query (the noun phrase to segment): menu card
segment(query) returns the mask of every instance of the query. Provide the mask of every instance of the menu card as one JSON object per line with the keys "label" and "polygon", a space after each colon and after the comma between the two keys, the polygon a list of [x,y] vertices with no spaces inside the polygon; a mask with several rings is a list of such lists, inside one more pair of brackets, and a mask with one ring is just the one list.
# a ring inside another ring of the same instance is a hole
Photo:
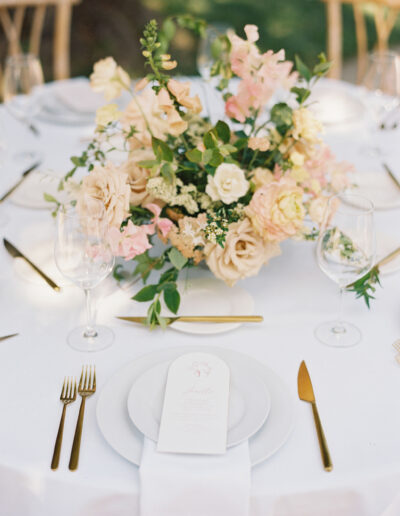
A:
{"label": "menu card", "polygon": [[157,450],[163,452],[206,454],[222,454],[226,452],[228,412],[230,372],[226,363],[218,357],[211,354],[198,352],[182,355],[171,364],[169,368],[160,427]]}

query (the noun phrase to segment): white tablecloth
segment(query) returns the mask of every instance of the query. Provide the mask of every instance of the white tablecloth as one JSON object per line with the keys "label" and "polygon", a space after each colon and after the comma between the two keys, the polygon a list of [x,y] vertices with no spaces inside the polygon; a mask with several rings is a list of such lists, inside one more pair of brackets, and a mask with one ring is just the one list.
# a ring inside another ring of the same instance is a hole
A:
{"label": "white tablecloth", "polygon": [[[61,408],[58,400],[61,380],[66,375],[78,375],[83,363],[96,363],[99,392],[105,381],[123,365],[141,355],[170,346],[205,343],[244,352],[265,363],[285,379],[293,395],[297,397],[297,372],[301,360],[305,359],[311,373],[334,466],[333,473],[323,471],[311,410],[308,405],[298,401],[295,427],[286,445],[273,456],[252,470],[251,516],[397,516],[400,512],[400,371],[391,343],[400,336],[400,274],[382,277],[383,289],[379,289],[371,311],[349,293],[345,298],[345,315],[362,329],[363,339],[359,346],[348,349],[334,349],[323,346],[314,338],[313,329],[322,321],[334,319],[338,305],[337,287],[319,270],[314,257],[314,243],[284,243],[282,256],[275,259],[257,276],[241,283],[255,297],[256,313],[265,315],[265,324],[243,326],[235,332],[212,336],[191,336],[171,331],[150,333],[147,329],[117,321],[114,316],[123,313],[143,313],[145,307],[129,300],[132,294],[115,288],[111,280],[102,287],[103,294],[98,307],[99,320],[114,329],[116,337],[113,347],[93,355],[75,352],[66,345],[66,335],[83,317],[83,295],[76,287],[66,287],[60,295],[49,288],[24,281],[14,272],[12,260],[0,245],[0,334],[19,332],[20,336],[0,343],[0,515],[10,516],[138,516],[138,469],[116,454],[103,439],[95,420],[96,395],[87,402],[79,470],[72,473],[67,467],[78,406],[68,407],[60,469],[55,473],[49,469]],[[0,228],[0,232],[26,251],[38,239],[51,241],[54,225],[48,212],[17,207],[8,201],[5,210],[10,218],[8,226]],[[87,133],[83,128],[66,128],[38,123],[42,135],[41,144],[46,155],[45,165],[62,175],[68,168],[68,157],[83,148],[81,137]],[[326,137],[340,158],[352,159],[360,170],[381,166],[359,152],[363,132],[360,124],[342,131],[330,132]],[[400,238],[399,211],[376,213],[377,227]],[[7,140],[16,145],[26,132],[0,108],[0,116]],[[393,153],[386,161],[399,168],[399,131],[386,134],[393,142]],[[18,175],[11,167],[0,174],[0,191],[5,190]]]}

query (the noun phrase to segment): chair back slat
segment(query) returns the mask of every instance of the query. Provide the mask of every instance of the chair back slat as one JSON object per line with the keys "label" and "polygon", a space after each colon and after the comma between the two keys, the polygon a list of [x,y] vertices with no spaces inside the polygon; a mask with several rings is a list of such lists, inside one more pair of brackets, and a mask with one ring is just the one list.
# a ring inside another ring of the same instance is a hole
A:
{"label": "chair back slat", "polygon": [[69,65],[70,59],[70,31],[73,5],[79,3],[80,0],[0,0],[0,29],[3,29],[8,45],[8,55],[14,55],[21,52],[21,37],[24,20],[27,9],[33,9],[33,14],[29,36],[29,52],[36,55],[40,54],[40,47],[47,7],[51,7],[55,9],[53,39],[53,74],[55,79],[64,79],[69,77],[70,69]]}

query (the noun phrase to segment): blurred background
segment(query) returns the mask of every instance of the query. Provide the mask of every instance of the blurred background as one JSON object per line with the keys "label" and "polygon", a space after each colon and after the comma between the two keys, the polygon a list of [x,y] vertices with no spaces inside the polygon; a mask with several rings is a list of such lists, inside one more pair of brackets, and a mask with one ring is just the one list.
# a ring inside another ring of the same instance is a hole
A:
{"label": "blurred background", "polygon": [[[127,0],[83,0],[73,8],[71,35],[71,76],[89,75],[94,62],[105,56],[112,56],[134,76],[140,76],[143,72],[138,40],[146,21],[154,17],[160,22],[169,15],[187,13],[201,17],[211,23],[223,23],[242,33],[243,27],[246,23],[253,23],[259,26],[261,46],[264,50],[285,48],[289,58],[293,58],[295,53],[299,54],[306,63],[314,62],[317,54],[326,50],[326,15],[324,3],[319,0]],[[194,75],[198,73],[196,67],[196,54],[198,42],[193,34],[185,30],[178,30],[173,42],[172,52],[179,63],[178,73]],[[354,26],[353,11],[351,5],[343,5],[343,56],[345,60],[344,77],[350,80],[354,79],[352,60],[356,53],[356,43]],[[52,79],[52,44],[54,11],[47,10],[45,20],[40,53],[44,69],[46,80]],[[373,46],[376,39],[373,17],[368,15],[368,6],[366,12],[369,47]],[[29,32],[25,25],[29,26],[29,16],[27,16],[21,39],[23,49],[29,47]],[[400,27],[398,21],[389,39],[392,46],[400,41]],[[0,35],[1,58],[3,63],[6,52],[6,42],[3,31]]]}

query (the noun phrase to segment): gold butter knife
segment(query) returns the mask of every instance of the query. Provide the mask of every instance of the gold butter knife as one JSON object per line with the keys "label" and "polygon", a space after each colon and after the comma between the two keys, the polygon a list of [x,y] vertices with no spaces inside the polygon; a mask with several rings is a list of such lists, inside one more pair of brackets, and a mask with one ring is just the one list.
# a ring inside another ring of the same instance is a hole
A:
{"label": "gold butter knife", "polygon": [[51,288],[57,292],[61,290],[59,286],[24,255],[12,244],[7,239],[3,238],[3,242],[6,249],[10,255],[14,258],[21,258],[33,268],[48,284]]}
{"label": "gold butter knife", "polygon": [[15,334],[12,334],[0,337],[0,341],[3,341],[10,338],[14,337],[18,335],[18,333],[13,333]]}
{"label": "gold butter knife", "polygon": [[22,183],[28,176],[28,175],[40,165],[40,162],[38,162],[33,165],[23,172],[22,176],[19,181],[10,188],[0,199],[0,203],[1,203],[7,199]]}
{"label": "gold butter knife", "polygon": [[[176,321],[185,322],[204,322],[221,323],[244,322],[248,322],[252,323],[261,322],[264,320],[262,316],[238,316],[186,316],[166,317],[167,325],[171,324]],[[146,324],[147,318],[145,317],[118,317],[116,318],[130,322]]]}
{"label": "gold butter knife", "polygon": [[308,370],[304,361],[302,361],[299,368],[298,375],[298,395],[301,400],[311,403],[312,407],[315,424],[318,437],[321,455],[325,471],[331,471],[333,467],[327,443],[318,412],[314,392]]}

